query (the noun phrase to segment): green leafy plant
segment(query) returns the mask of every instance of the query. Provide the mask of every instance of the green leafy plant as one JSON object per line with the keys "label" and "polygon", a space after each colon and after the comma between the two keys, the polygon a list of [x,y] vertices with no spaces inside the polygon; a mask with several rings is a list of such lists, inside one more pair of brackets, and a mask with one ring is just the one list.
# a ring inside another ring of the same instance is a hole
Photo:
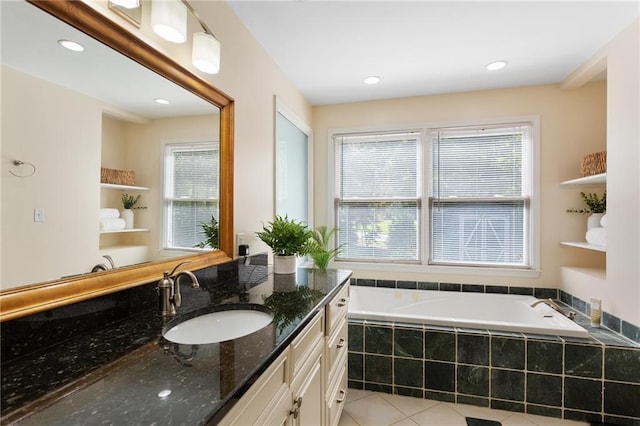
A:
{"label": "green leafy plant", "polygon": [[600,198],[597,193],[590,193],[586,194],[582,191],[580,194],[587,207],[586,209],[567,209],[567,212],[574,213],[586,214],[597,213],[606,213],[606,190]]}
{"label": "green leafy plant", "polygon": [[206,237],[207,238],[194,246],[194,247],[203,248],[210,248],[214,249],[218,248],[219,240],[219,226],[218,222],[212,214],[210,223],[205,222],[200,224],[201,227]]}
{"label": "green leafy plant", "polygon": [[141,195],[134,196],[130,194],[126,193],[122,193],[121,200],[125,209],[145,209],[147,208],[143,206],[139,206],[136,204],[140,201]]}
{"label": "green leafy plant", "polygon": [[314,262],[315,266],[322,271],[326,270],[330,261],[334,259],[340,252],[342,247],[329,248],[331,237],[336,233],[337,228],[328,229],[325,225],[314,228],[312,235],[308,243],[307,252]]}
{"label": "green leafy plant", "polygon": [[291,325],[297,319],[304,317],[315,304],[326,295],[321,291],[304,286],[299,286],[291,292],[274,292],[267,297],[263,296],[264,304],[272,310],[274,317],[274,321],[280,331],[282,331]]}
{"label": "green leafy plant", "polygon": [[308,242],[312,235],[312,233],[304,223],[289,218],[285,215],[284,217],[278,216],[271,222],[266,225],[263,224],[263,231],[255,233],[260,239],[270,247],[275,255],[283,256],[298,255],[303,255],[307,254],[308,246]]}

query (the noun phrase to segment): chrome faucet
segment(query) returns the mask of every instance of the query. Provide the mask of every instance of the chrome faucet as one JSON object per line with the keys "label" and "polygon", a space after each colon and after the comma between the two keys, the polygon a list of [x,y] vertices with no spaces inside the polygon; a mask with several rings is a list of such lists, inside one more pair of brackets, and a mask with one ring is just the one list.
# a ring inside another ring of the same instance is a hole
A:
{"label": "chrome faucet", "polygon": [[[91,272],[105,271],[109,269],[105,264],[101,263],[96,265],[91,269]],[[115,268],[115,264],[111,256],[107,255],[103,255],[104,258],[109,262],[111,270]]]}
{"label": "chrome faucet", "polygon": [[191,261],[187,261],[177,264],[171,272],[164,272],[163,277],[158,283],[157,287],[159,294],[159,304],[160,314],[163,316],[176,315],[176,308],[181,306],[181,298],[179,282],[181,277],[187,275],[191,280],[191,288],[199,288],[199,283],[195,275],[189,271],[181,271],[174,275],[175,271],[182,265]]}
{"label": "chrome faucet", "polygon": [[531,307],[535,307],[539,304],[543,303],[550,307],[556,311],[564,314],[560,306],[554,302],[551,298],[547,298],[549,299],[544,299],[538,300],[530,305]]}

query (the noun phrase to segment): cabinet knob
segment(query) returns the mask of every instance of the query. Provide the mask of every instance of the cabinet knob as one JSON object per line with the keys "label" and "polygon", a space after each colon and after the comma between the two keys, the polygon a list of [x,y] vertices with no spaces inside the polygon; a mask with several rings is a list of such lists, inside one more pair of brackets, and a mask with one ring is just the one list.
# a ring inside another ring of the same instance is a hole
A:
{"label": "cabinet knob", "polygon": [[297,397],[299,398],[295,398],[293,402],[293,407],[291,411],[290,409],[290,415],[293,415],[294,419],[298,419],[297,418],[300,412],[300,408],[302,404],[302,397]]}
{"label": "cabinet knob", "polygon": [[337,348],[341,348],[344,347],[346,342],[344,338],[340,338],[340,339],[336,346]]}
{"label": "cabinet knob", "polygon": [[346,305],[348,303],[349,299],[347,298],[342,298],[337,302],[337,306],[340,307],[342,307]]}
{"label": "cabinet knob", "polygon": [[340,395],[336,400],[337,403],[343,403],[346,397],[346,391],[342,389],[339,391],[339,395]]}

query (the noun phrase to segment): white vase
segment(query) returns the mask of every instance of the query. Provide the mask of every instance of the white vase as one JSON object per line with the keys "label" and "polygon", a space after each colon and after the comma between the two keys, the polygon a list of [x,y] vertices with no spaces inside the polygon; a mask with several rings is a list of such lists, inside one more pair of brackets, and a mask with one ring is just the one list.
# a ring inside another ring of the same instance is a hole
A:
{"label": "white vase", "polygon": [[125,209],[121,211],[121,217],[125,222],[125,229],[134,229],[134,213],[132,209]]}
{"label": "white vase", "polygon": [[594,228],[600,227],[600,222],[604,214],[602,213],[593,213],[588,217],[587,222],[587,230]]}
{"label": "white vase", "polygon": [[274,274],[292,274],[296,272],[296,255],[286,256],[274,255]]}

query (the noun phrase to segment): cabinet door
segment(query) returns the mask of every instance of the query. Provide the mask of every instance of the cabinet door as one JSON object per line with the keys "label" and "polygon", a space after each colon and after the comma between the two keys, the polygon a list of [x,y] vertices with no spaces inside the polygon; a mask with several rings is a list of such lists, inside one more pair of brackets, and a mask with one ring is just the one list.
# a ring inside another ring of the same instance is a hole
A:
{"label": "cabinet door", "polygon": [[308,373],[300,388],[296,392],[294,389],[294,397],[292,414],[293,424],[303,426],[319,426],[325,424],[323,418],[324,414],[323,395],[322,358],[322,352],[317,359]]}

